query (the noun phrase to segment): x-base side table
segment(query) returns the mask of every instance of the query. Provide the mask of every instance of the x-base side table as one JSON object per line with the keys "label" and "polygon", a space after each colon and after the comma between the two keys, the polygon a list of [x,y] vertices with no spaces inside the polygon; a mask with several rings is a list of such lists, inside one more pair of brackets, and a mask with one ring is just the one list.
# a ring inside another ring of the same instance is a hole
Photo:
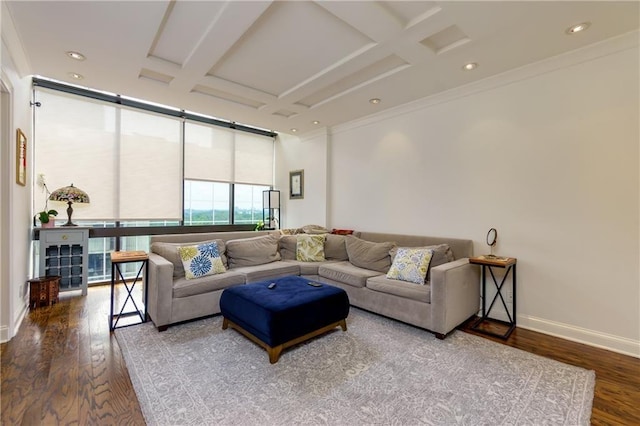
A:
{"label": "x-base side table", "polygon": [[[469,263],[474,264],[482,265],[482,317],[477,320],[471,327],[472,330],[485,334],[505,339],[507,339],[516,327],[516,268],[517,258],[490,256],[478,256],[469,259]],[[509,310],[502,294],[502,290],[506,279],[512,271],[512,311]],[[504,321],[488,317],[495,303],[499,297],[508,317],[508,321]],[[498,334],[479,327],[483,322],[492,322],[502,324],[508,326],[507,331],[503,334]],[[494,284],[497,291],[487,309],[486,305],[487,301],[486,285],[487,271],[489,271]],[[499,268],[506,269],[505,273],[499,285],[492,268]]]}
{"label": "x-base side table", "polygon": [[[116,251],[111,253],[111,300],[109,322],[111,332],[118,327],[118,322],[120,318],[134,315],[138,315],[142,323],[147,321],[148,274],[148,254],[143,251]],[[142,262],[134,279],[129,287],[121,269],[121,265],[134,262]],[[115,284],[119,281],[122,283],[126,291],[126,297],[118,313],[114,315],[115,301]],[[144,302],[143,310],[138,307],[133,297],[133,292],[135,285],[140,278],[144,271],[143,304]],[[123,311],[130,299],[135,309],[135,310],[127,312]]]}

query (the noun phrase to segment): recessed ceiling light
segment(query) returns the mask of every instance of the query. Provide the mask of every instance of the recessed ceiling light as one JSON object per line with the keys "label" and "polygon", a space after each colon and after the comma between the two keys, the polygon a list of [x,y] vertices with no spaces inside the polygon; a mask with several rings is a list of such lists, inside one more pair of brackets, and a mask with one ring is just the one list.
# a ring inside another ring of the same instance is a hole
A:
{"label": "recessed ceiling light", "polygon": [[80,61],[82,61],[86,59],[86,57],[81,53],[72,51],[68,51],[67,53],[66,51],[66,55],[73,59]]}
{"label": "recessed ceiling light", "polygon": [[81,74],[76,73],[72,72],[69,72],[68,75],[72,78],[78,80],[80,80],[84,78]]}
{"label": "recessed ceiling light", "polygon": [[466,71],[470,71],[475,69],[479,66],[478,65],[477,63],[467,63],[461,68]]}
{"label": "recessed ceiling light", "polygon": [[589,22],[584,22],[579,24],[571,26],[572,27],[567,28],[565,32],[570,35],[578,33],[584,31],[590,27],[591,23]]}
{"label": "recessed ceiling light", "polygon": [[292,128],[289,130],[294,133],[298,131],[298,129],[296,128]]}
{"label": "recessed ceiling light", "polygon": [[317,125],[321,123],[317,120],[313,120],[315,121],[312,121],[312,124]]}
{"label": "recessed ceiling light", "polygon": [[379,104],[381,101],[381,99],[377,98],[373,98],[369,100],[370,103],[376,105],[374,104]]}

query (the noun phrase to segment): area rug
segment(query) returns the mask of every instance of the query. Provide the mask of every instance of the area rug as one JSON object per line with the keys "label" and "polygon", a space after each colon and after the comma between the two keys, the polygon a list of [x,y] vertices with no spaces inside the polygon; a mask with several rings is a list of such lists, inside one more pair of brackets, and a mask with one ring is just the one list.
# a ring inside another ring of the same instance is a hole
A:
{"label": "area rug", "polygon": [[161,334],[149,323],[118,329],[116,334],[146,421],[150,425],[293,425],[305,424],[353,425],[364,424],[391,425],[589,425],[595,380],[594,372],[551,360],[459,331],[440,341],[429,332],[380,316],[352,308],[347,321],[348,329],[345,333],[339,329],[284,351],[277,364],[270,365],[266,351],[235,331],[221,329],[222,318],[218,316],[174,326]]}

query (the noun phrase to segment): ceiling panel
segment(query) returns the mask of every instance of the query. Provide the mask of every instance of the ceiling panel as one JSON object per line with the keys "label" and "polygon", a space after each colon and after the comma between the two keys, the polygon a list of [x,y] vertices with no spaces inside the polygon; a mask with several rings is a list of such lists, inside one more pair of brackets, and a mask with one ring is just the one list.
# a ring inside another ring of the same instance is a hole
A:
{"label": "ceiling panel", "polygon": [[312,94],[299,101],[303,104],[311,107],[316,104],[327,99],[349,91],[352,88],[360,85],[368,81],[382,76],[390,71],[409,65],[397,55],[390,55],[374,63],[369,66],[362,68],[348,76],[339,80],[332,84],[328,85]]}
{"label": "ceiling panel", "polygon": [[183,65],[191,53],[194,47],[198,46],[200,41],[225,6],[225,2],[214,2],[200,1],[198,2],[171,2],[168,6],[163,21],[159,27],[149,55],[180,65]]}
{"label": "ceiling panel", "polygon": [[[268,93],[278,95],[368,44],[372,41],[312,2],[279,2],[273,4],[263,15],[209,72],[211,75]],[[340,43],[327,43],[327,37],[340,40]]]}
{"label": "ceiling panel", "polygon": [[402,26],[407,27],[415,18],[420,16],[438,6],[437,2],[427,1],[381,1],[380,4],[384,8],[401,22]]}
{"label": "ceiling panel", "polygon": [[197,85],[193,88],[192,93],[198,94],[205,95],[228,101],[234,102],[239,104],[253,108],[258,108],[264,105],[264,103],[256,100],[243,97],[239,95],[227,92],[213,88],[201,85]]}
{"label": "ceiling panel", "polygon": [[421,43],[430,48],[435,54],[443,53],[472,40],[459,28],[455,24],[449,27],[432,35],[421,41]]}

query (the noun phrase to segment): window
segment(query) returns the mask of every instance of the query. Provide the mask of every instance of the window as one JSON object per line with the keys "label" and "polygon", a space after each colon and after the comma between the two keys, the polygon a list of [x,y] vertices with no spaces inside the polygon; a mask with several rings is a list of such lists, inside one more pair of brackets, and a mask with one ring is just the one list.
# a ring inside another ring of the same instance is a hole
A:
{"label": "window", "polygon": [[262,220],[262,191],[272,187],[273,179],[273,159],[274,143],[272,138],[208,126],[198,123],[185,123],[185,184],[184,221],[185,225],[225,224],[251,224]]}
{"label": "window", "polygon": [[262,203],[263,191],[271,189],[270,186],[247,185],[237,184],[234,187],[234,224],[251,224],[263,220],[262,211]]}
{"label": "window", "polygon": [[[212,224],[254,223],[262,219],[260,191],[272,188],[274,176],[274,137],[232,129],[128,107],[37,86],[36,96],[42,107],[35,109],[35,172],[46,176],[47,186],[52,190],[72,183],[89,194],[92,203],[77,206],[75,217],[79,220],[115,221],[183,220],[185,224],[197,225]],[[42,205],[43,192],[35,190],[34,206]]]}
{"label": "window", "polygon": [[[186,180],[184,192],[185,196],[184,225],[212,225],[231,224],[231,218],[230,211],[233,210],[233,224],[253,224],[262,220],[262,191],[272,188],[271,186],[238,184],[232,184],[216,182],[196,181]],[[231,189],[232,187],[234,204],[231,210]]]}
{"label": "window", "polygon": [[230,184],[226,183],[185,180],[184,225],[213,225],[230,224]]}
{"label": "window", "polygon": [[[226,123],[167,107],[153,106],[126,98],[34,78],[36,100],[41,103],[41,108],[34,108],[34,169],[36,176],[43,174],[49,190],[73,184],[89,194],[91,203],[74,205],[74,221],[82,226],[97,227],[151,226],[198,225],[252,224],[262,220],[262,191],[272,188],[274,176],[274,133],[238,124]],[[111,268],[109,253],[117,248],[121,250],[149,250],[149,236],[121,238],[119,245],[115,238],[92,238],[89,242],[89,282],[110,280]],[[40,188],[34,188],[33,206],[40,210],[47,196]],[[49,203],[49,207],[62,211],[67,207],[63,204]]]}

